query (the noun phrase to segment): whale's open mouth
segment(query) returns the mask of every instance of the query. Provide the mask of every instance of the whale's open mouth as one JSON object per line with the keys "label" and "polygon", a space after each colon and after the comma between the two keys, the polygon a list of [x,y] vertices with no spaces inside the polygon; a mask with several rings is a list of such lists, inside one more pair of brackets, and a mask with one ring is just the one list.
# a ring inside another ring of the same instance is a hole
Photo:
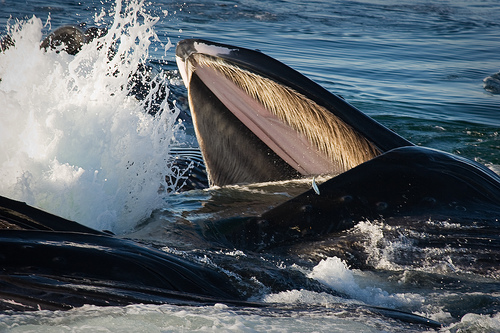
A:
{"label": "whale's open mouth", "polygon": [[390,149],[412,144],[363,114],[342,99],[330,93],[291,68],[259,52],[201,40],[195,39],[179,41],[176,52],[177,64],[189,94],[189,101],[197,135],[207,168],[211,183],[217,185],[285,179],[292,177],[325,174],[338,174],[350,169]]}

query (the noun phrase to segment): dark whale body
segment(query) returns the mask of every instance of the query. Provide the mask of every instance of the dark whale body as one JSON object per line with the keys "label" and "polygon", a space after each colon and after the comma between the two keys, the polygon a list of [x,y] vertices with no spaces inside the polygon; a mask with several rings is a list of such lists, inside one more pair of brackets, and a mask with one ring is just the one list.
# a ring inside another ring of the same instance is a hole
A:
{"label": "dark whale body", "polygon": [[99,38],[103,36],[107,33],[107,29],[103,28],[91,27],[85,30],[84,30],[77,26],[63,26],[55,30],[44,39],[40,45],[40,48],[46,49],[60,49],[71,55],[76,55],[81,49],[83,45],[89,43],[96,38]]}
{"label": "dark whale body", "polygon": [[238,304],[242,297],[229,283],[226,275],[203,266],[153,248],[144,246],[134,241],[123,239],[92,229],[4,197],[0,197],[0,304],[0,310],[9,310],[67,309],[85,304],[106,305],[124,305],[138,303],[210,304],[221,302]]}
{"label": "dark whale body", "polygon": [[[250,218],[238,221],[232,220],[215,222],[207,225],[205,231],[206,235],[242,249],[258,251],[284,245],[288,245],[308,239],[313,240],[326,235],[331,235],[353,227],[358,221],[382,219],[392,219],[405,224],[405,219],[426,221],[430,219],[446,219],[451,222],[465,223],[479,229],[484,228],[484,233],[500,227],[497,217],[500,213],[500,177],[486,167],[464,158],[432,149],[413,146],[394,149],[337,176],[318,186],[318,193],[312,189],[266,212],[259,217]],[[484,246],[491,246],[486,238]]]}
{"label": "dark whale body", "polygon": [[[231,277],[217,270],[141,244],[100,232],[29,206],[23,203],[0,196],[0,312],[44,310],[66,310],[88,304],[103,306],[118,306],[141,303],[150,304],[207,305],[222,303],[234,306],[268,308],[272,310],[272,304],[245,301],[245,296],[234,287]],[[403,311],[378,307],[358,305],[342,305],[342,309],[352,311],[361,310],[410,323],[432,327],[441,327],[438,322]]]}

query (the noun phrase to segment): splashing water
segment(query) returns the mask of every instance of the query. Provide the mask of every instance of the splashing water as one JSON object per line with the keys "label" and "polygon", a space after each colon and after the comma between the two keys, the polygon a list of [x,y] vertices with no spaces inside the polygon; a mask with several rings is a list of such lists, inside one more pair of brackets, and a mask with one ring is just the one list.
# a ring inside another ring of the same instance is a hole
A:
{"label": "splashing water", "polygon": [[336,257],[330,257],[317,264],[308,276],[327,285],[337,291],[345,294],[355,299],[366,303],[372,305],[390,307],[413,306],[419,306],[424,302],[424,298],[418,294],[410,293],[400,293],[392,294],[378,287],[370,286],[363,287],[359,284],[364,280],[369,285],[374,278],[369,273],[357,272],[350,270],[346,263],[342,260]]}
{"label": "splashing water", "polygon": [[[75,56],[53,50],[45,51],[39,47],[42,36],[43,22],[35,16],[28,20],[16,22],[7,28],[16,45],[0,54],[0,118],[0,195],[23,201],[50,212],[95,228],[124,232],[131,229],[163,203],[164,189],[169,187],[164,178],[173,176],[167,166],[170,142],[174,133],[178,109],[170,110],[165,99],[155,116],[148,114],[147,107],[154,97],[153,91],[142,102],[130,95],[130,78],[147,59],[150,42],[159,40],[152,28],[158,19],[147,14],[142,2],[130,1],[124,7],[119,0],[110,15],[114,17],[106,35],[89,43]],[[164,95],[168,95],[166,80],[161,74],[154,78],[156,90],[165,89]],[[97,26],[105,15],[102,13],[95,18]]]}

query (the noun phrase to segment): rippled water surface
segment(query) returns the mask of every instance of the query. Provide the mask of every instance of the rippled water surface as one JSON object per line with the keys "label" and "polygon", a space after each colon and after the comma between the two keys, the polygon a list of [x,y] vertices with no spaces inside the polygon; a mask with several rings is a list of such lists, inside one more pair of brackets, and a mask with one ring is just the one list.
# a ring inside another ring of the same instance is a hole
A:
{"label": "rippled water surface", "polygon": [[[160,195],[158,187],[173,187],[182,170],[168,169],[169,147],[197,145],[189,121],[177,122],[177,114],[186,110],[186,93],[176,69],[173,45],[183,38],[200,38],[259,50],[291,66],[414,143],[462,155],[500,172],[500,94],[484,89],[482,80],[500,71],[500,4],[496,1],[223,1],[162,1],[117,3],[96,1],[0,1],[0,35],[16,36],[16,47],[0,55],[0,195],[18,199],[98,229],[109,229],[238,276],[253,300],[280,304],[275,310],[233,308],[220,304],[205,307],[136,305],[120,308],[86,307],[65,312],[40,311],[28,314],[0,314],[0,331],[72,332],[261,331],[285,332],[290,331],[422,331],[428,328],[403,323],[358,307],[359,303],[404,310],[442,322],[444,332],[500,331],[500,278],[498,233],[490,238],[491,249],[479,249],[466,245],[461,248],[445,243],[460,233],[467,234],[464,227],[442,220],[417,221],[411,226],[392,225],[386,221],[364,221],[335,238],[292,249],[288,253],[258,254],[210,249],[195,233],[195,226],[207,220],[255,215],[310,188],[310,180],[213,188]],[[107,27],[124,36],[120,45],[131,50],[124,61],[115,65],[123,75],[108,76],[101,68],[104,53],[85,48],[78,56],[38,50],[39,41],[58,26],[82,23]],[[153,117],[144,113],[151,107],[122,92],[131,70],[144,59],[160,73],[157,79],[167,83],[168,103],[162,104],[163,114]],[[285,277],[272,282],[279,272]],[[160,183],[165,176],[174,182]],[[356,258],[345,256],[356,251]]]}

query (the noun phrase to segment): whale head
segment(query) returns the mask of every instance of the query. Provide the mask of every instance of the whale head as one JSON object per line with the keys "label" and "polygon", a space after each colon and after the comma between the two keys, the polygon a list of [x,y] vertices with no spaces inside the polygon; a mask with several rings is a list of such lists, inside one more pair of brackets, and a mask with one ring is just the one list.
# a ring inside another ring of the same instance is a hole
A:
{"label": "whale head", "polygon": [[197,39],[179,41],[176,50],[176,59],[181,76],[188,90],[189,102],[196,133],[205,161],[211,184],[215,185],[288,179],[294,177],[327,174],[336,175],[348,170],[390,149],[412,144],[365,115],[339,97],[327,91],[295,70],[260,52]]}

